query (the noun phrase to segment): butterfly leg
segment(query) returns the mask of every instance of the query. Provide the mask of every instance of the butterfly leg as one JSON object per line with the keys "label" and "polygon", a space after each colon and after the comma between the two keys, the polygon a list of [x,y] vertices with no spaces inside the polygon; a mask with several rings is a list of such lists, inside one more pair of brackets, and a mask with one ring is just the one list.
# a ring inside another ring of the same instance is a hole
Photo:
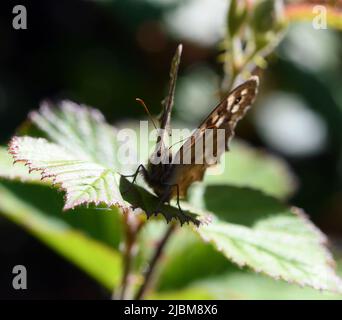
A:
{"label": "butterfly leg", "polygon": [[[176,202],[179,210],[181,213],[182,214],[184,214],[182,209],[180,205],[180,196],[179,185],[177,184],[163,184],[171,188],[174,187],[176,187],[177,193],[177,198]],[[167,201],[164,200],[166,199],[161,199],[157,207],[156,211],[158,211],[160,206]],[[167,202],[169,202],[168,200]]]}
{"label": "butterfly leg", "polygon": [[177,184],[172,185],[173,187],[175,186],[177,191],[177,200],[176,200],[179,211],[180,209],[181,214],[184,214],[182,209],[180,205],[180,196],[179,185]]}
{"label": "butterfly leg", "polygon": [[144,165],[140,164],[134,174],[128,175],[121,175],[122,177],[127,178],[134,177],[133,181],[131,182],[134,183],[140,170],[146,171],[146,167],[145,169]]}
{"label": "butterfly leg", "polygon": [[131,183],[131,186],[126,190],[122,192],[124,194],[128,192],[132,189],[134,184],[136,181],[138,174],[142,171],[144,171],[145,174],[147,171],[145,167],[143,166],[145,165],[140,164],[134,174],[130,175],[121,175],[122,177],[127,178],[133,177],[133,179]]}

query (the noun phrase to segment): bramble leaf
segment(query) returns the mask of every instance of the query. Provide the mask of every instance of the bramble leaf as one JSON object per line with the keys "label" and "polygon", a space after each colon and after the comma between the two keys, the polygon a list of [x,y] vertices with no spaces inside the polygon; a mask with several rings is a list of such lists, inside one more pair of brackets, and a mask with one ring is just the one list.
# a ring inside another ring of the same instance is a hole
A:
{"label": "bramble leaf", "polygon": [[17,180],[22,182],[39,183],[45,183],[40,179],[40,175],[37,173],[29,173],[27,169],[28,168],[23,165],[13,165],[13,158],[8,154],[8,150],[4,147],[0,147],[0,177],[2,177],[11,180]]}
{"label": "bramble leaf", "polygon": [[71,209],[78,205],[94,203],[95,205],[104,204],[108,206],[115,206],[124,208],[128,207],[121,196],[117,182],[118,176],[114,171],[94,162],[84,159],[80,156],[72,153],[65,148],[41,138],[26,137],[14,137],[9,144],[9,149],[16,162],[25,162],[31,171],[41,171],[42,179],[47,178],[52,178],[54,184],[58,184],[66,192],[66,196],[64,210]]}
{"label": "bramble leaf", "polygon": [[[129,186],[123,187],[120,173],[129,170],[135,170],[138,165],[130,167],[127,163],[122,164],[118,159],[118,153],[121,145],[117,137],[117,130],[106,123],[102,115],[97,111],[85,106],[79,106],[71,102],[63,101],[58,108],[54,108],[45,102],[38,112],[32,112],[29,117],[33,122],[51,142],[44,138],[35,138],[27,136],[21,137],[14,137],[9,144],[9,150],[16,162],[23,162],[31,171],[40,171],[42,179],[47,179],[65,191],[65,203],[64,210],[72,209],[79,205],[86,204],[104,205],[108,207],[114,207],[129,211],[133,208],[141,208],[140,212],[145,212],[149,217],[160,212],[169,221],[173,219],[179,220],[181,224],[188,222],[199,223],[194,213],[179,210],[171,206],[164,205],[160,206],[159,199],[147,191],[137,186]],[[22,178],[26,178],[27,174],[23,174],[22,167],[14,174]],[[148,199],[143,202],[139,201],[142,197]]]}
{"label": "bramble leaf", "polygon": [[34,111],[29,114],[29,118],[34,125],[41,130],[42,135],[45,135],[48,140],[64,148],[65,152],[72,154],[76,159],[90,161],[109,168],[120,168],[120,163],[116,154],[119,144],[117,137],[117,130],[113,127],[106,123],[104,116],[97,110],[84,105],[79,105],[70,101],[62,101],[56,106],[47,102],[42,103],[39,111]]}
{"label": "bramble leaf", "polygon": [[[240,266],[247,266],[258,272],[266,274],[276,279],[281,279],[293,283],[310,286],[316,289],[342,293],[342,281],[336,275],[334,269],[334,263],[331,255],[325,247],[326,241],[325,237],[306,217],[298,208],[289,208],[274,198],[252,189],[223,186],[209,186],[203,194],[206,209],[216,214],[210,224],[193,229],[204,241],[210,243],[227,258]],[[198,202],[195,191],[191,202]]]}

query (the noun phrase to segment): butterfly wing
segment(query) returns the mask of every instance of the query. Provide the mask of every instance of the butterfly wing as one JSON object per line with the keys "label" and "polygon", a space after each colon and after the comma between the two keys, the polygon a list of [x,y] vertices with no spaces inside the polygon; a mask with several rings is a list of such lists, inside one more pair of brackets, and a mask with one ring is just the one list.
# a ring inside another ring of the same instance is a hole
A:
{"label": "butterfly wing", "polygon": [[163,100],[162,105],[163,105],[163,109],[159,119],[160,125],[160,129],[165,129],[169,135],[171,131],[171,128],[170,123],[172,108],[173,108],[175,91],[178,72],[180,61],[182,50],[182,45],[178,45],[176,52],[171,63],[170,73],[169,76],[170,76],[169,89],[167,97]]}
{"label": "butterfly wing", "polygon": [[166,144],[166,139],[168,135],[171,135],[171,127],[170,123],[172,110],[174,103],[174,97],[179,66],[181,57],[182,49],[181,43],[177,48],[177,49],[171,63],[169,89],[168,94],[162,102],[163,109],[159,119],[160,126],[158,134],[157,141],[154,153],[153,152],[152,157],[158,157],[156,158],[164,157],[168,157],[169,153]]}
{"label": "butterfly wing", "polygon": [[[168,183],[170,185],[178,185],[179,196],[184,197],[189,187],[193,182],[202,180],[206,169],[210,166],[216,164],[223,153],[228,150],[228,142],[234,135],[234,131],[237,123],[246,113],[255,99],[258,88],[259,80],[257,76],[252,76],[251,78],[236,88],[222,101],[219,104],[187,140],[174,157],[170,170],[171,174]],[[176,196],[177,189],[173,187],[171,197]],[[225,141],[217,141],[220,136]]]}

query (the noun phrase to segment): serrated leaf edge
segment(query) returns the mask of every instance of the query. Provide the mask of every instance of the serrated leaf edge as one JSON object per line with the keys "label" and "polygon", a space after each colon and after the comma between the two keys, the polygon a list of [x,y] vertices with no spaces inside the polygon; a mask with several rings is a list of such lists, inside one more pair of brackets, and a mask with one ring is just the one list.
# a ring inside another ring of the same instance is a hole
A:
{"label": "serrated leaf edge", "polygon": [[[239,261],[227,252],[223,252],[223,249],[218,246],[215,241],[210,239],[199,232],[200,227],[191,229],[205,242],[210,244],[218,251],[225,256],[234,263],[241,268],[245,267],[249,268],[256,273],[263,274],[272,278],[276,280],[282,280],[290,284],[295,284],[301,287],[307,286],[315,289],[320,291],[324,290],[339,294],[342,294],[342,279],[338,276],[336,274],[332,274],[336,285],[336,289],[332,289],[315,285],[309,281],[304,280],[300,283],[294,280],[287,279],[287,278],[281,275],[271,273],[254,267],[248,263]],[[289,209],[293,214],[299,217],[305,224],[308,227],[317,235],[317,243],[323,251],[325,258],[326,265],[331,269],[331,272],[334,272],[336,268],[336,265],[333,258],[331,254],[326,247],[328,242],[327,238],[310,220],[307,214],[302,209],[293,206]],[[211,216],[216,216],[213,212]]]}
{"label": "serrated leaf edge", "polygon": [[[60,190],[64,192],[64,200],[65,204],[63,208],[63,212],[68,210],[84,204],[94,204],[97,206],[101,204],[106,205],[110,207],[116,207],[122,211],[131,210],[130,206],[125,203],[117,201],[112,201],[108,202],[104,201],[89,201],[85,200],[76,202],[71,206],[67,205],[68,199],[69,194],[67,189],[62,182],[56,181],[57,177],[55,174],[53,174],[46,168],[33,167],[33,163],[28,159],[20,158],[18,154],[19,143],[19,139],[23,137],[13,136],[8,145],[8,152],[13,156],[14,160],[14,164],[18,162],[22,162],[28,169],[29,173],[36,171],[40,172],[42,181],[46,179],[51,178],[52,185],[56,187]],[[49,141],[43,138],[36,138],[36,139],[45,141],[49,143]],[[64,148],[62,146],[58,145],[60,148]],[[109,170],[104,168],[104,171]]]}

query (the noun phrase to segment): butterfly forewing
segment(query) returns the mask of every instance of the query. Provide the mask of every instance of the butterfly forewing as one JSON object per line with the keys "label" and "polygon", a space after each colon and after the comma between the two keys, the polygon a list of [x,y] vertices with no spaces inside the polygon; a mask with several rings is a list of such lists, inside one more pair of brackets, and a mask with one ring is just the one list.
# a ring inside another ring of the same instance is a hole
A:
{"label": "butterfly forewing", "polygon": [[165,170],[159,165],[153,165],[159,162],[164,163],[171,163],[170,154],[169,149],[167,145],[167,141],[168,136],[171,136],[171,115],[174,103],[174,97],[178,72],[182,51],[182,45],[179,45],[174,55],[171,63],[170,74],[169,73],[170,78],[169,83],[168,94],[162,102],[162,111],[159,118],[160,127],[158,131],[158,135],[156,145],[154,151],[151,156],[149,165],[150,176],[154,173],[150,171],[156,171]]}
{"label": "butterfly forewing", "polygon": [[182,45],[179,45],[173,58],[171,64],[170,72],[169,77],[170,75],[169,87],[168,94],[162,103],[163,107],[162,112],[159,119],[160,123],[160,129],[165,131],[169,134],[171,134],[171,128],[170,124],[171,114],[174,103],[174,98],[177,78],[181,55],[182,53]]}
{"label": "butterfly forewing", "polygon": [[170,76],[168,94],[162,103],[162,111],[160,117],[159,116],[160,127],[158,131],[158,135],[155,148],[149,159],[147,170],[143,171],[144,177],[146,181],[153,189],[158,196],[162,196],[164,194],[165,184],[168,179],[169,169],[172,162],[172,156],[166,141],[169,135],[171,137],[171,114],[174,103],[174,97],[178,72],[182,51],[182,45],[179,44],[172,60],[170,71]]}

